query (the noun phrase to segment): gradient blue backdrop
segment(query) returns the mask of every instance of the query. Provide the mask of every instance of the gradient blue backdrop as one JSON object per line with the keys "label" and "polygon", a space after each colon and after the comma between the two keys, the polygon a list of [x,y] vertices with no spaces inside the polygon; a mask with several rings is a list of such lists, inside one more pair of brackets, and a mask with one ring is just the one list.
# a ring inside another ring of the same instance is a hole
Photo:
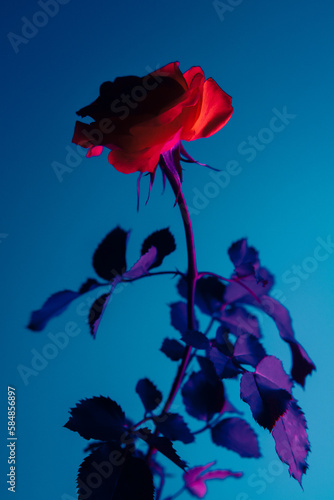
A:
{"label": "gradient blue backdrop", "polygon": [[[149,203],[136,212],[136,175],[121,175],[108,164],[106,154],[92,160],[77,156],[71,173],[66,173],[60,183],[52,167],[53,161],[64,164],[75,121],[75,111],[95,99],[100,83],[120,75],[144,74],[171,61],[179,60],[183,71],[197,64],[233,97],[234,114],[229,124],[214,137],[185,145],[191,155],[224,171],[229,160],[238,160],[241,172],[224,187],[210,187],[210,170],[188,164],[184,176],[184,194],[195,211],[193,222],[199,267],[228,275],[232,269],[225,252],[232,241],[245,236],[260,252],[262,263],[276,275],[276,287],[293,317],[296,334],[316,363],[318,370],[307,382],[305,392],[297,387],[295,393],[307,416],[312,452],[309,457],[310,468],[303,482],[305,492],[289,475],[286,466],[279,468],[271,435],[257,427],[263,459],[243,459],[210,443],[209,436],[200,437],[196,445],[176,447],[193,466],[217,459],[219,467],[245,471],[244,479],[210,483],[208,498],[251,499],[333,499],[334,490],[332,466],[333,426],[333,310],[334,254],[319,262],[296,283],[287,282],[293,265],[309,265],[320,238],[334,238],[333,215],[333,31],[332,22],[334,11],[332,1],[225,1],[230,9],[219,14],[210,0],[156,2],[152,0],[122,2],[71,0],[59,6],[59,12],[14,49],[7,33],[21,36],[25,17],[31,21],[41,9],[36,1],[12,0],[1,19],[2,69],[2,159],[0,244],[2,296],[1,335],[2,364],[1,411],[1,498],[10,498],[6,485],[6,385],[17,387],[17,499],[68,500],[75,497],[75,472],[83,458],[83,439],[63,428],[69,408],[83,397],[105,394],[119,402],[130,417],[137,420],[143,410],[134,390],[138,377],[153,378],[166,395],[176,367],[158,351],[164,337],[170,335],[168,303],[176,300],[173,281],[166,276],[129,285],[112,299],[95,342],[89,337],[84,318],[73,305],[67,313],[51,322],[43,333],[35,334],[25,329],[31,311],[39,307],[51,293],[64,289],[75,289],[89,276],[94,277],[90,258],[98,242],[117,224],[132,231],[128,251],[128,263],[136,261],[143,238],[154,230],[169,226],[177,238],[178,250],[166,260],[163,269],[186,268],[185,246],[181,222],[169,188],[162,197],[159,174]],[[63,331],[67,321],[75,321],[82,330],[37,376],[31,376],[25,384],[17,369],[19,365],[31,366],[32,348],[40,352],[50,340],[48,334]],[[295,116],[254,155],[244,151],[250,135],[268,138],[262,128],[268,127],[275,110],[284,110]],[[281,355],[288,371],[291,358],[269,319],[261,319],[267,350]],[[167,491],[172,494],[181,484],[179,470],[171,465],[170,470],[175,476]],[[260,470],[270,471],[262,494],[256,481]],[[238,386],[232,382],[228,387],[231,400],[238,401]],[[250,415],[246,405],[240,402],[246,418]],[[199,425],[187,418],[195,430]],[[178,411],[179,399],[173,408]]]}

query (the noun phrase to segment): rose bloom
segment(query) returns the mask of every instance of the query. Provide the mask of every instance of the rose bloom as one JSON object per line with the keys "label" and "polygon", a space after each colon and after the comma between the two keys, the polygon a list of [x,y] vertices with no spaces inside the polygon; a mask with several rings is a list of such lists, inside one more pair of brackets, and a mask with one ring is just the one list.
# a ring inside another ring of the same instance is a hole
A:
{"label": "rose bloom", "polygon": [[119,171],[124,173],[143,172],[154,173],[159,161],[160,155],[174,148],[181,140],[190,141],[211,136],[222,128],[232,116],[231,97],[222,90],[212,78],[205,80],[204,73],[200,67],[193,67],[183,74],[180,70],[178,61],[167,65],[143,77],[130,76],[117,78],[112,82],[106,82],[101,85],[99,97],[91,104],[79,110],[77,114],[82,117],[90,116],[95,122],[88,124],[77,121],[73,138],[74,143],[89,149],[87,156],[98,156],[104,147],[111,150],[108,157],[110,163]]}

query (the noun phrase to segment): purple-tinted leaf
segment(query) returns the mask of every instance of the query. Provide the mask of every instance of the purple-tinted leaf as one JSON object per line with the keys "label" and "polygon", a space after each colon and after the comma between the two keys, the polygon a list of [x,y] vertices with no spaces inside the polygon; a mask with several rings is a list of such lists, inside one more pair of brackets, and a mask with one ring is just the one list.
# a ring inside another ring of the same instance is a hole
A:
{"label": "purple-tinted leaf", "polygon": [[156,426],[158,431],[162,434],[168,439],[172,441],[177,440],[182,442],[188,444],[194,441],[194,436],[190,431],[188,426],[180,415],[172,413],[164,413],[155,420]]}
{"label": "purple-tinted leaf", "polygon": [[152,265],[156,261],[157,255],[157,250],[155,247],[151,247],[145,254],[141,256],[139,260],[131,267],[131,269],[123,274],[122,279],[132,280],[133,279],[139,278],[147,274]]}
{"label": "purple-tinted leaf", "polygon": [[89,323],[91,333],[94,338],[96,337],[97,331],[104,312],[107,306],[110,297],[116,286],[124,279],[130,280],[135,279],[147,274],[150,265],[155,261],[157,253],[155,248],[151,246],[151,249],[138,260],[130,270],[126,272],[121,276],[120,275],[115,277],[111,285],[111,289],[109,293],[103,295],[96,300],[91,307],[88,321]]}
{"label": "purple-tinted leaf", "polygon": [[202,349],[207,350],[210,346],[210,342],[204,334],[200,332],[196,331],[187,331],[182,334],[182,339],[186,344],[191,346],[197,349]]}
{"label": "purple-tinted leaf", "polygon": [[[211,277],[201,278],[196,282],[195,301],[196,306],[205,314],[211,315],[218,312],[222,306],[224,301],[224,296],[225,286],[218,278],[209,276]],[[187,298],[187,284],[185,279],[181,278],[177,287],[180,294],[183,298]]]}
{"label": "purple-tinted leaf", "polygon": [[242,375],[240,386],[240,394],[242,399],[249,404],[254,418],[260,425],[271,430],[280,416],[285,412],[291,399],[291,389],[292,385],[288,375],[284,372],[281,361],[273,356],[267,356],[261,360],[253,373],[247,372]]}
{"label": "purple-tinted leaf", "polygon": [[26,327],[33,331],[41,331],[52,318],[61,314],[69,305],[72,301],[79,297],[79,292],[69,291],[71,290],[67,290],[53,294],[44,304],[41,309],[32,312],[29,325]]}
{"label": "purple-tinted leaf", "polygon": [[[219,379],[214,365],[210,359],[201,356],[197,356],[197,360],[204,375],[212,384],[216,384]],[[233,406],[227,398],[225,393],[224,395],[224,403],[222,408],[220,412],[222,414],[227,412],[234,413],[243,414]]]}
{"label": "purple-tinted leaf", "polygon": [[41,331],[52,318],[59,315],[76,299],[81,295],[90,291],[104,284],[103,283],[99,283],[94,279],[89,278],[80,288],[78,292],[67,290],[53,294],[43,305],[39,310],[34,311],[31,315],[30,321],[27,327],[33,331]]}
{"label": "purple-tinted leaf", "polygon": [[[182,334],[188,331],[187,308],[187,304],[184,302],[178,302],[170,304],[171,321],[171,325],[176,329]],[[195,319],[195,328],[198,329],[198,323]]]}
{"label": "purple-tinted leaf", "polygon": [[157,258],[155,262],[150,266],[150,269],[157,267],[161,265],[165,257],[175,251],[176,247],[174,238],[169,229],[165,227],[165,229],[160,230],[153,233],[148,237],[145,240],[142,246],[141,253],[143,256],[153,245],[157,250]]}
{"label": "purple-tinted leaf", "polygon": [[170,304],[170,308],[171,324],[174,328],[178,330],[181,334],[188,330],[187,311],[187,304],[183,302],[177,302],[175,303]]}
{"label": "purple-tinted leaf", "polygon": [[230,338],[230,334],[228,330],[223,326],[219,326],[216,333],[216,338],[212,342],[213,347],[217,347],[218,350],[227,356],[232,357],[234,348],[234,344],[231,342]]}
{"label": "purple-tinted leaf", "polygon": [[262,302],[263,309],[275,322],[279,331],[281,338],[289,344],[291,349],[293,361],[291,372],[293,379],[302,386],[304,387],[306,376],[315,370],[315,366],[302,346],[295,340],[290,316],[286,308],[272,297],[265,297]]}
{"label": "purple-tinted leaf", "polygon": [[188,470],[183,476],[185,486],[190,493],[194,496],[198,498],[202,498],[206,495],[207,491],[207,487],[205,481],[215,479],[220,479],[222,480],[228,477],[232,477],[239,478],[244,474],[240,472],[235,473],[231,471],[227,470],[215,470],[209,471],[203,474],[203,472],[216,463],[212,462],[204,466],[200,466],[194,467]]}
{"label": "purple-tinted leaf", "polygon": [[233,358],[226,355],[219,351],[217,348],[213,347],[214,348],[209,349],[208,354],[209,359],[211,360],[214,366],[216,371],[219,378],[233,378],[237,376],[241,371],[240,367],[236,364],[234,362]]}
{"label": "purple-tinted leaf", "polygon": [[228,251],[229,256],[235,268],[235,273],[239,276],[245,276],[251,274],[255,274],[259,267],[258,253],[253,247],[249,247],[246,239],[244,238],[232,244]]}
{"label": "purple-tinted leaf", "polygon": [[[246,239],[241,239],[233,244],[228,251],[230,257],[235,267],[234,278],[234,282],[229,284],[226,289],[225,297],[226,303],[232,303],[239,299],[243,296],[249,294],[246,287],[250,290],[257,296],[261,295],[268,292],[274,284],[274,279],[267,269],[260,267],[260,263],[258,257],[258,253],[253,247],[249,247]],[[242,283],[246,286],[241,286]]]}
{"label": "purple-tinted leaf", "polygon": [[126,269],[126,260],[125,256],[126,250],[126,245],[129,233],[118,227],[117,227],[107,235],[97,248],[93,256],[93,266],[97,274],[104,279],[111,282],[115,277],[124,273]]}
{"label": "purple-tinted leaf", "polygon": [[211,433],[212,439],[215,444],[226,448],[237,453],[242,457],[252,457],[257,458],[261,456],[256,434],[245,420],[236,417],[224,419],[211,429]]}
{"label": "purple-tinted leaf", "polygon": [[243,297],[253,297],[254,294],[256,297],[260,297],[263,295],[268,293],[272,287],[274,283],[274,277],[270,274],[268,270],[264,268],[260,268],[255,275],[251,275],[240,278],[235,276],[235,281],[231,282],[226,288],[225,295],[225,301],[228,303],[233,303],[238,301],[242,301]]}
{"label": "purple-tinted leaf", "polygon": [[253,335],[258,338],[262,337],[261,336],[260,330],[257,318],[241,307],[232,306],[221,311],[219,318],[220,323],[221,322],[222,326],[227,328],[229,332],[237,336],[241,335],[245,333],[249,333]]}
{"label": "purple-tinted leaf", "polygon": [[302,475],[305,474],[308,467],[306,460],[310,447],[306,430],[307,426],[303,413],[294,400],[289,403],[287,411],[276,423],[272,431],[275,442],[275,449],[280,459],[285,463],[289,465],[289,473],[301,484]]}
{"label": "purple-tinted leaf", "polygon": [[136,392],[137,392],[144,406],[146,411],[152,411],[158,407],[162,400],[162,394],[151,381],[146,378],[138,381],[136,388]]}
{"label": "purple-tinted leaf", "polygon": [[293,360],[291,372],[292,378],[304,388],[305,382],[306,375],[313,373],[311,372],[316,369],[314,364],[304,349],[295,338],[291,320],[289,313],[285,307],[279,302],[273,298],[268,296],[261,297],[261,303],[259,303],[254,299],[250,296],[243,298],[243,301],[248,303],[260,309],[270,316],[275,322],[282,339],[289,344],[292,354],[292,360]]}
{"label": "purple-tinted leaf", "polygon": [[305,386],[305,380],[307,375],[311,374],[313,370],[317,370],[313,362],[310,358],[305,350],[300,343],[296,341],[290,341],[289,343],[292,355],[292,364],[291,375],[294,380],[303,387]]}
{"label": "purple-tinted leaf", "polygon": [[96,279],[88,278],[85,283],[83,283],[79,290],[79,294],[83,294],[88,292],[102,285]]}
{"label": "purple-tinted leaf", "polygon": [[221,281],[215,277],[209,277],[205,278],[200,278],[196,283],[195,302],[201,311],[206,314],[211,315],[219,311],[222,305],[224,296],[225,289],[225,285]]}
{"label": "purple-tinted leaf", "polygon": [[71,415],[64,427],[77,432],[85,439],[92,439],[105,441],[114,440],[118,440],[124,432],[125,415],[120,406],[114,401],[107,397],[100,396],[82,400],[75,407],[70,410]]}
{"label": "purple-tinted leaf", "polygon": [[201,372],[193,372],[182,388],[182,395],[186,410],[190,415],[200,420],[210,420],[214,414],[218,413],[222,410],[224,403],[224,388],[222,383],[218,379],[215,381],[208,380],[206,376]]}
{"label": "purple-tinted leaf", "polygon": [[266,356],[265,350],[258,340],[252,335],[246,334],[239,336],[234,346],[233,359],[239,363],[244,363],[256,367],[261,360]]}
{"label": "purple-tinted leaf", "polygon": [[179,361],[183,356],[185,351],[185,347],[179,342],[177,340],[173,339],[166,338],[163,342],[162,346],[160,350],[169,358],[173,361]]}
{"label": "purple-tinted leaf", "polygon": [[205,377],[211,384],[215,385],[219,379],[215,368],[214,365],[211,360],[206,357],[200,356],[196,356],[197,360],[200,366],[202,372]]}
{"label": "purple-tinted leaf", "polygon": [[111,293],[106,293],[101,296],[95,300],[91,307],[88,320],[89,325],[90,329],[90,332],[94,339],[96,338],[97,330],[99,326],[103,314],[108,304]]}
{"label": "purple-tinted leaf", "polygon": [[109,443],[107,443],[97,449],[83,461],[80,467],[77,481],[78,487],[78,496],[79,500],[85,500],[88,498],[91,500],[129,500],[153,500],[154,496],[154,488],[152,474],[148,465],[143,459],[129,455],[125,456],[120,449]]}
{"label": "purple-tinted leaf", "polygon": [[173,447],[172,442],[168,439],[166,437],[156,436],[147,428],[142,428],[135,431],[133,433],[143,440],[151,447],[156,449],[170,460],[179,467],[184,470],[187,466],[186,462],[180,459]]}

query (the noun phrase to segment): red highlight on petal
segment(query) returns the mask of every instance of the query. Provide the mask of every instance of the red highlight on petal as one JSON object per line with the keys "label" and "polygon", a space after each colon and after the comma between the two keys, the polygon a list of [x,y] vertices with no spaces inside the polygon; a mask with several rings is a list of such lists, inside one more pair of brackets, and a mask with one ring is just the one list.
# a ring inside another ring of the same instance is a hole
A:
{"label": "red highlight on petal", "polygon": [[90,157],[99,156],[102,152],[103,150],[103,146],[92,146],[94,147],[90,147],[88,151],[86,156],[89,158]]}

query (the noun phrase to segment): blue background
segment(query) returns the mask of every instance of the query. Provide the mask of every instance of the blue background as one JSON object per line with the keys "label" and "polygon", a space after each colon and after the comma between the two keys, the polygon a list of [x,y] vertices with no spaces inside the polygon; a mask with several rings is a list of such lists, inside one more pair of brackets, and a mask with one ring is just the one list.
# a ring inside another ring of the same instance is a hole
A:
{"label": "blue background", "polygon": [[[51,322],[40,335],[25,329],[31,311],[40,307],[50,294],[63,289],[76,289],[89,276],[94,277],[90,256],[104,235],[118,224],[132,230],[127,257],[129,265],[137,259],[144,236],[169,225],[178,242],[177,251],[164,262],[164,269],[186,268],[185,242],[181,222],[169,188],[162,197],[159,174],[148,205],[136,212],[136,175],[122,175],[108,164],[106,152],[99,158],[85,159],[71,143],[76,110],[95,99],[100,83],[121,75],[145,73],[178,59],[182,72],[197,64],[233,97],[234,115],[225,129],[209,139],[186,144],[187,151],[197,159],[225,171],[228,160],[237,160],[241,170],[225,187],[210,187],[210,171],[197,165],[186,165],[183,188],[190,206],[198,212],[192,216],[199,268],[229,275],[233,269],[226,253],[230,243],[244,236],[260,251],[261,262],[276,275],[276,290],[292,314],[296,334],[317,365],[317,372],[307,379],[305,392],[298,386],[294,393],[307,416],[312,452],[309,457],[310,468],[303,481],[304,492],[276,457],[272,437],[257,426],[263,459],[241,459],[238,455],[213,445],[206,434],[199,436],[196,444],[185,447],[176,442],[178,451],[193,466],[217,459],[218,467],[244,471],[243,479],[211,482],[207,499],[221,495],[232,500],[290,498],[308,500],[333,498],[332,448],[333,442],[333,387],[332,378],[334,253],[329,253],[324,261],[311,261],[319,239],[334,238],[333,216],[333,70],[332,59],[334,36],[332,22],[334,11],[332,1],[225,1],[230,10],[218,13],[211,1],[200,0],[123,2],[72,0],[59,6],[59,12],[15,50],[8,37],[9,31],[21,36],[25,17],[30,21],[41,8],[36,1],[11,1],[1,19],[2,85],[2,160],[0,245],[2,297],[1,333],[2,369],[1,405],[1,498],[10,498],[6,485],[6,385],[17,387],[17,499],[70,500],[75,498],[75,476],[83,455],[84,440],[63,427],[69,410],[80,398],[103,394],[115,399],[134,420],[141,418],[142,406],[134,390],[138,378],[150,377],[166,395],[176,368],[159,350],[163,337],[172,335],[167,304],[177,299],[173,281],[168,277],[154,278],[126,286],[111,301],[95,342],[89,336],[84,317],[75,306]],[[69,321],[74,321],[82,331],[35,376],[30,376],[25,384],[17,369],[20,364],[31,368],[32,348],[41,352],[50,341],[48,333],[62,332]],[[282,112],[285,106],[292,119],[253,155],[244,152],[250,136],[269,139],[263,129],[269,127],[274,108]],[[261,318],[267,351],[282,357],[287,371],[290,367],[290,355],[269,319]],[[71,172],[65,173],[61,183],[55,174],[52,162],[66,163],[67,147],[76,152]],[[179,470],[171,464],[169,471],[174,475],[165,493],[174,493],[181,484]],[[298,281],[291,282],[293,264],[308,269]],[[227,388],[230,398],[237,404],[239,388],[232,381]],[[259,469],[266,470],[268,480],[259,485]],[[246,404],[239,402],[246,418],[251,416]],[[189,417],[188,421],[194,430],[200,425]],[[181,411],[179,398],[172,410]],[[200,317],[202,329],[208,321]],[[143,194],[147,188],[147,178],[143,184]]]}

